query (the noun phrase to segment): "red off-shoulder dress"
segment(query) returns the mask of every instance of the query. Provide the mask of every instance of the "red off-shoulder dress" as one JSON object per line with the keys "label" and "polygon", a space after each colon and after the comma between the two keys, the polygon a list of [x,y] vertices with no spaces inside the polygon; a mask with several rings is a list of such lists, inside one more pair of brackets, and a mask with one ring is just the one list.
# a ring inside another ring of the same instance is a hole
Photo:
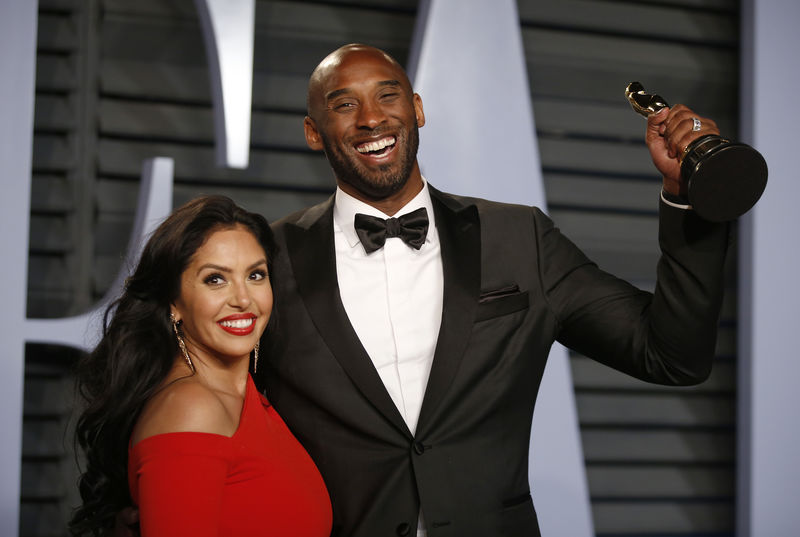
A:
{"label": "red off-shoulder dress", "polygon": [[141,537],[179,536],[206,537],[217,536],[280,537],[327,537],[331,532],[332,517],[329,496],[317,468],[274,409],[256,389],[249,377],[238,429],[232,437],[207,433],[184,432],[160,434],[143,439],[129,450],[128,478],[131,495],[139,509]]}

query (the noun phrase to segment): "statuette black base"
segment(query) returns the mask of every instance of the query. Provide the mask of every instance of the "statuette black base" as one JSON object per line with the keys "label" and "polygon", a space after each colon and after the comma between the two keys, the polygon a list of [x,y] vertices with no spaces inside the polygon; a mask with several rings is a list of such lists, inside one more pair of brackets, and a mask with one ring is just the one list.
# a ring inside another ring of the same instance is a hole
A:
{"label": "statuette black base", "polygon": [[681,164],[681,174],[688,185],[688,195],[689,201],[696,213],[705,220],[719,222],[734,220],[751,209],[761,196],[766,186],[768,173],[766,161],[758,151],[743,143],[733,142],[714,135],[707,135],[696,140],[688,146]]}

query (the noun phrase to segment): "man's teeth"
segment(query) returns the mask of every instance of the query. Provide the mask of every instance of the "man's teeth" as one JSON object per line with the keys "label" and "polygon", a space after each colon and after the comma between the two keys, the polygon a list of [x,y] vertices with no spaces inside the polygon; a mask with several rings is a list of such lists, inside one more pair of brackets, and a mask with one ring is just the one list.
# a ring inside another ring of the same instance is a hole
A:
{"label": "man's teeth", "polygon": [[388,137],[377,141],[363,144],[357,147],[357,151],[361,153],[365,153],[378,151],[383,149],[388,146],[395,144],[395,137]]}
{"label": "man's teeth", "polygon": [[253,324],[255,320],[254,318],[248,318],[246,319],[240,319],[234,320],[220,321],[220,325],[225,327],[240,328],[246,328]]}

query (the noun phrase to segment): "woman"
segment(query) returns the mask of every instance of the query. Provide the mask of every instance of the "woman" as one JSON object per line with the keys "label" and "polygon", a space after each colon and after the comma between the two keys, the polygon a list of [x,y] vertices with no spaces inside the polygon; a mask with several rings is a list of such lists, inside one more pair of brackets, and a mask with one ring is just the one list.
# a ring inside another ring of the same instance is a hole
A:
{"label": "woman", "polygon": [[73,535],[104,535],[113,527],[116,514],[130,505],[138,506],[142,537],[167,535],[328,536],[332,525],[328,494],[316,467],[267,401],[257,391],[248,370],[258,366],[258,343],[273,310],[269,268],[274,247],[271,232],[264,218],[239,208],[228,197],[212,196],[197,199],[179,208],[158,227],[143,250],[142,256],[121,297],[107,310],[104,334],[96,349],[79,365],[77,389],[87,404],[77,423],[77,441],[86,454],[86,470],[79,483],[83,503],[69,524]]}

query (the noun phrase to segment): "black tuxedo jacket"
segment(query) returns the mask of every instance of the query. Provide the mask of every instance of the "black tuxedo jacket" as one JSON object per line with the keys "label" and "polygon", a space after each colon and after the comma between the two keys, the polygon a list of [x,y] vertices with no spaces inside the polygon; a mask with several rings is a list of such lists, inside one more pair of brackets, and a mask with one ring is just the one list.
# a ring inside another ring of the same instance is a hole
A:
{"label": "black tuxedo jacket", "polygon": [[439,338],[415,436],[406,426],[348,320],[339,295],[335,265],[332,224],[333,199],[274,223],[279,250],[271,276],[275,299],[274,322],[265,338],[262,377],[270,400],[314,459],[328,486],[334,510],[333,535],[351,537],[414,536],[418,514],[421,507],[430,536],[538,536],[539,531],[528,483],[528,452],[531,423],[537,392],[551,344],[556,340],[584,354],[641,379],[670,385],[702,382],[710,372],[722,293],[722,269],[728,238],[728,226],[703,222],[692,213],[662,204],[660,218],[661,257],[655,294],[646,293],[596,268],[539,209],[443,194],[431,188],[444,269],[444,302]]}

